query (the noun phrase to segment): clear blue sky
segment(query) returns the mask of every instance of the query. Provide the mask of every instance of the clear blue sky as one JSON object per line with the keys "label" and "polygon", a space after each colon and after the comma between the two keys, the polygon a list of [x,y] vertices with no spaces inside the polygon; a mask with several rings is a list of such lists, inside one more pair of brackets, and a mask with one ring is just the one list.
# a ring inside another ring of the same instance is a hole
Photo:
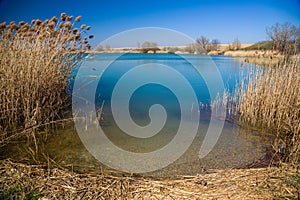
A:
{"label": "clear blue sky", "polygon": [[35,18],[48,19],[55,15],[57,16],[62,12],[75,16],[79,15],[83,16],[82,22],[92,26],[90,33],[95,35],[92,44],[97,44],[108,37],[119,32],[134,28],[143,27],[161,27],[173,29],[186,34],[195,39],[201,35],[204,35],[211,39],[217,38],[223,43],[232,42],[235,37],[238,37],[242,43],[252,43],[268,39],[265,32],[266,26],[270,26],[277,22],[290,22],[298,26],[300,25],[300,0],[251,0],[247,1],[239,0],[225,0],[221,1],[213,0],[112,0],[50,0],[46,1],[38,0],[0,0],[0,21],[30,21]]}

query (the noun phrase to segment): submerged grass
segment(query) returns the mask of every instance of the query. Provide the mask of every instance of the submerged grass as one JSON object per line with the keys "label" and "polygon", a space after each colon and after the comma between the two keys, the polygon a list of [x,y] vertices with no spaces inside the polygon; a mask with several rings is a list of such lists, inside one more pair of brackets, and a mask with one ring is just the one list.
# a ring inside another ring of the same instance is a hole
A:
{"label": "submerged grass", "polygon": [[80,21],[80,16],[72,21],[73,17],[62,13],[59,19],[54,16],[49,20],[41,21],[40,19],[32,20],[31,24],[23,22],[16,23],[11,21],[7,26],[5,22],[0,24],[0,147],[19,136],[23,135],[27,135],[45,124],[50,124],[54,121],[63,117],[63,112],[70,103],[68,95],[66,90],[71,69],[79,60],[81,56],[80,51],[91,48],[87,40],[93,36],[82,37],[90,27],[82,25],[80,29],[75,27],[75,23]]}

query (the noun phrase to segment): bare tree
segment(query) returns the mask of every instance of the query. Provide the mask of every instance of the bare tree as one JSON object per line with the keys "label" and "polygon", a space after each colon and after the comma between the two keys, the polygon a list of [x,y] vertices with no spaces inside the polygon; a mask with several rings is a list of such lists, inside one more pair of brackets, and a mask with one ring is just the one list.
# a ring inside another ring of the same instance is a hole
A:
{"label": "bare tree", "polygon": [[210,44],[210,49],[211,51],[215,51],[218,50],[220,42],[218,39],[213,39]]}
{"label": "bare tree", "polygon": [[107,51],[111,50],[111,48],[109,44],[106,44],[105,47],[106,52]]}
{"label": "bare tree", "polygon": [[145,41],[142,45],[142,48],[157,48],[157,44],[154,42]]}
{"label": "bare tree", "polygon": [[201,45],[197,43],[194,43],[192,44],[187,45],[184,49],[184,51],[192,54],[202,54],[207,53],[206,50],[205,51]]}
{"label": "bare tree", "polygon": [[241,44],[239,39],[237,38],[239,37],[236,37],[233,42],[232,45],[233,50],[239,50],[241,48]]}
{"label": "bare tree", "polygon": [[97,47],[96,45],[95,51],[104,51],[104,49],[102,45],[98,45]]}
{"label": "bare tree", "polygon": [[282,53],[285,54],[298,53],[299,49],[300,27],[297,28],[296,26],[288,22],[287,22],[283,24],[281,24],[277,23],[270,27],[266,27],[266,33],[273,43],[273,49],[277,50]]}
{"label": "bare tree", "polygon": [[175,46],[171,47],[167,47],[166,50],[170,53],[175,53],[176,51],[180,51],[180,48],[179,48]]}
{"label": "bare tree", "polygon": [[192,54],[190,53],[195,53],[195,50],[193,44],[189,45],[187,45],[184,49],[184,51],[189,53]]}
{"label": "bare tree", "polygon": [[208,51],[209,49],[208,50],[209,46],[209,39],[207,37],[203,36],[202,36],[196,40],[196,43],[200,45],[200,48],[201,46],[204,50]]}

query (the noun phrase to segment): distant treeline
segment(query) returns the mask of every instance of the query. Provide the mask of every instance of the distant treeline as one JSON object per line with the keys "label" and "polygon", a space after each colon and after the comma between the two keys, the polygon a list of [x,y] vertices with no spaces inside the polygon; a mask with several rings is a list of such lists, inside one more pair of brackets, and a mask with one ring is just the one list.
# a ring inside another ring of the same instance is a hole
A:
{"label": "distant treeline", "polygon": [[268,41],[260,42],[248,47],[244,49],[246,50],[275,50],[281,52],[279,53],[288,54],[296,54],[300,52],[300,26],[298,27],[295,26],[288,22],[282,24],[278,23],[277,23],[270,27],[267,27],[266,32],[270,40]]}

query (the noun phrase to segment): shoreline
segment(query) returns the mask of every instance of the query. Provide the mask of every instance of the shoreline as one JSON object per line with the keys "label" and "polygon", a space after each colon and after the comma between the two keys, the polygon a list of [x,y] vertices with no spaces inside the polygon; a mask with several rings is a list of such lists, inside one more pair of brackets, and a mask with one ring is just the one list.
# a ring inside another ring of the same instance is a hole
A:
{"label": "shoreline", "polygon": [[220,44],[217,49],[203,52],[204,53],[196,53],[195,49],[191,52],[186,49],[190,46],[162,46],[146,48],[123,47],[117,48],[113,48],[98,50],[92,49],[94,50],[88,50],[84,52],[89,53],[94,53],[98,54],[105,53],[131,53],[144,54],[142,53],[151,54],[179,54],[202,55],[219,55],[237,57],[247,57],[264,58],[268,58],[272,59],[277,57],[280,56],[278,52],[270,50],[250,50],[244,49],[251,46],[255,44],[241,44],[241,45],[240,49],[236,50],[229,49],[229,44]]}
{"label": "shoreline", "polygon": [[50,199],[54,198],[73,199],[80,197],[86,199],[91,199],[98,198],[103,199],[107,198],[138,199],[160,199],[164,198],[169,199],[176,199],[183,198],[196,199],[200,198],[207,199],[272,199],[275,197],[283,197],[296,198],[296,186],[290,185],[286,185],[283,191],[281,185],[286,184],[287,178],[297,173],[295,168],[286,166],[282,167],[253,168],[249,169],[235,169],[219,170],[209,173],[192,176],[181,176],[171,179],[166,178],[158,179],[132,174],[108,173],[102,172],[98,174],[81,174],[66,169],[49,166],[33,165],[29,165],[13,162],[9,160],[0,160],[1,167],[0,171],[2,175],[0,179],[2,186],[3,193],[0,193],[0,197],[24,197],[28,195],[38,197],[38,199]]}
{"label": "shoreline", "polygon": [[[277,64],[282,57],[278,52],[269,50],[225,50],[211,51],[207,53],[203,54],[198,54],[185,52],[181,51],[171,52],[159,50],[160,51],[145,53],[148,54],[167,54],[165,55],[172,54],[193,55],[197,55],[218,56],[222,56],[235,57],[233,58],[239,62],[246,63],[248,63],[258,65],[262,65],[273,66]],[[86,53],[97,54],[105,54],[124,53],[141,54],[145,54],[144,52],[138,51],[135,49],[128,49],[118,48],[116,49],[112,49],[108,51],[96,51],[92,50],[90,51],[86,51]]]}

